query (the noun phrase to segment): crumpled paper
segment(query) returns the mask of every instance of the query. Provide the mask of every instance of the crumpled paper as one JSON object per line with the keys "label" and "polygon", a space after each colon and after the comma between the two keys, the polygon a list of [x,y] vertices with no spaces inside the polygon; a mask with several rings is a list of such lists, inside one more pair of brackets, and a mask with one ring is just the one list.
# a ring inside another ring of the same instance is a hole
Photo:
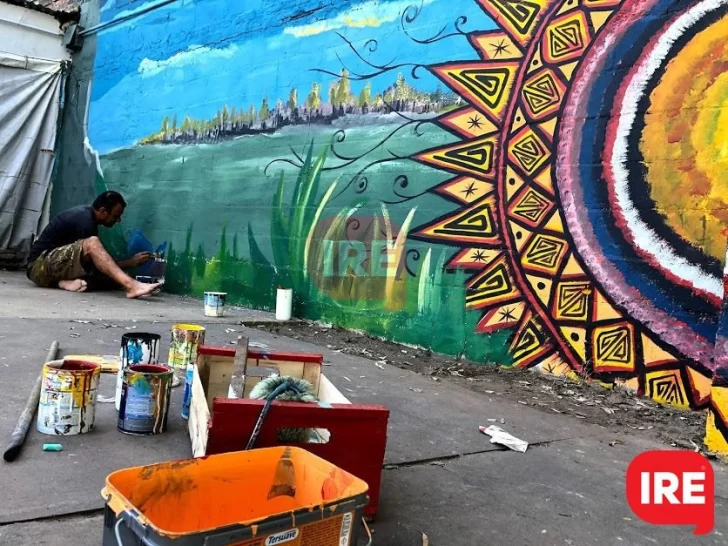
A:
{"label": "crumpled paper", "polygon": [[525,453],[529,445],[526,441],[516,438],[501,428],[494,425],[488,427],[480,426],[479,430],[483,433],[491,437],[491,443],[503,445],[514,451]]}

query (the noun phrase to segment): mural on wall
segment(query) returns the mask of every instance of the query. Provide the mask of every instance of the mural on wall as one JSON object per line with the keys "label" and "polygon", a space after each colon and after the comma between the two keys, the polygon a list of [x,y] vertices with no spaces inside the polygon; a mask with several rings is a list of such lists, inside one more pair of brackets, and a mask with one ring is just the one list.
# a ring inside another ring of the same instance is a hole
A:
{"label": "mural on wall", "polygon": [[[102,5],[101,20],[89,114],[88,141],[98,155],[97,191],[108,187],[121,191],[131,203],[125,215],[126,231],[119,230],[106,241],[121,253],[127,247],[131,228],[139,228],[156,246],[169,241],[167,286],[170,291],[198,294],[205,290],[223,290],[242,303],[270,309],[278,286],[294,288],[296,314],[479,360],[509,364],[508,331],[485,338],[475,330],[479,318],[464,309],[467,271],[448,271],[444,266],[454,248],[435,246],[409,238],[414,224],[446,212],[450,206],[428,190],[450,176],[411,159],[422,149],[458,141],[434,123],[436,116],[463,106],[463,98],[426,70],[426,65],[456,58],[477,59],[462,27],[495,28],[495,24],[476,2],[464,3],[462,15],[444,25],[451,12],[443,0],[351,1],[313,11],[305,1],[275,10],[255,11],[256,24],[248,33],[253,7],[231,6],[228,0],[172,3],[144,13],[144,6],[118,0]],[[208,35],[188,29],[204,13]],[[164,24],[167,35],[180,37],[179,41],[159,41],[157,24]],[[119,48],[131,49],[128,56],[119,57]]]}
{"label": "mural on wall", "polygon": [[[726,133],[728,1],[706,0],[689,5],[675,0],[460,0],[453,19],[453,5],[442,0],[353,2],[298,13],[299,5],[261,12],[264,20],[250,23],[246,10],[222,0],[164,5],[130,25],[128,7],[111,0],[101,9],[108,21],[123,21],[99,36],[88,137],[99,155],[98,187],[116,188],[129,197],[131,224],[158,242],[169,239],[170,286],[180,292],[224,289],[240,301],[269,308],[277,285],[294,288],[300,314],[454,354],[628,386],[663,403],[700,410],[710,403],[714,343],[723,291],[721,278],[724,253]],[[145,46],[119,57],[117,48],[131,37]],[[159,42],[157,24],[185,40]],[[188,30],[203,13],[211,23],[197,33]],[[728,437],[725,419],[715,425]]]}

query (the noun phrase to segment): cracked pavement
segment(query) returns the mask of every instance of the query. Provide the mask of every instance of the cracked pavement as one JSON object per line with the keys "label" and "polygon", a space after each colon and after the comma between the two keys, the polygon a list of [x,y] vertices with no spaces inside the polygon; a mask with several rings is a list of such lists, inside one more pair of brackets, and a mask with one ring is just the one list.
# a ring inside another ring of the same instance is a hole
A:
{"label": "cracked pavement", "polygon": [[[227,345],[244,332],[251,340],[274,349],[319,352],[326,358],[324,372],[353,403],[381,403],[391,409],[379,515],[373,525],[375,545],[420,546],[425,533],[430,545],[469,546],[484,544],[593,545],[600,544],[728,544],[728,468],[716,462],[716,528],[711,535],[693,538],[690,527],[657,527],[638,521],[626,504],[624,478],[628,464],[639,452],[666,447],[640,431],[616,431],[560,414],[551,414],[511,401],[485,396],[450,382],[436,381],[422,375],[264,331],[260,328],[239,326],[241,319],[249,324],[274,320],[270,314],[236,309],[222,319],[205,318],[199,301],[163,295],[148,301],[131,302],[116,294],[70,294],[33,288],[18,273],[0,273],[0,374],[0,439],[7,440],[51,342],[58,338],[62,354],[79,353],[113,354],[118,351],[119,338],[128,328],[163,334],[162,355],[166,354],[170,324],[182,320],[205,324],[209,344]],[[103,526],[101,489],[108,474],[116,469],[190,456],[189,438],[179,413],[182,390],[174,389],[169,432],[156,437],[134,438],[117,432],[113,404],[98,403],[95,430],[89,434],[59,439],[65,450],[56,454],[40,449],[46,439],[32,426],[20,457],[14,463],[5,463],[0,476],[0,545],[31,544],[81,546],[100,544]],[[493,443],[477,428],[493,422],[530,445],[526,453],[513,452]],[[100,395],[110,396],[114,387],[114,376],[103,374]]]}

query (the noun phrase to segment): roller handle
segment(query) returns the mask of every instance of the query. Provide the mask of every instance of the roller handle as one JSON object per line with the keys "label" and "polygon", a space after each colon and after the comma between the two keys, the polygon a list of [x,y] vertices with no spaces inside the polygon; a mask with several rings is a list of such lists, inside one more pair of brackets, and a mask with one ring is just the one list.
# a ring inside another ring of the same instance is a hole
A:
{"label": "roller handle", "polygon": [[[11,434],[10,441],[5,450],[3,457],[6,462],[11,462],[15,460],[20,452],[26,438],[29,428],[38,406],[40,395],[42,380],[42,372],[38,375],[14,430]],[[59,349],[59,345],[58,341],[53,341],[43,364],[55,360]]]}

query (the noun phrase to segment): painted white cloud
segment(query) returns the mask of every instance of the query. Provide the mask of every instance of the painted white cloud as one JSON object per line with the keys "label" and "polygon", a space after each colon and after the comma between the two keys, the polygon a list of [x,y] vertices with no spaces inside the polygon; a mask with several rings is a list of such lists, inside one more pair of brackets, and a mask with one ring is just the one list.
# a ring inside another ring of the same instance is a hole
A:
{"label": "painted white cloud", "polygon": [[[346,28],[378,27],[383,24],[398,20],[405,9],[413,4],[411,0],[382,3],[378,0],[370,0],[351,8],[330,19],[326,19],[309,24],[284,28],[284,33],[299,38],[316,35],[328,31]],[[436,0],[422,0],[422,5],[427,5],[432,3]]]}
{"label": "painted white cloud", "polygon": [[145,57],[139,64],[138,71],[143,77],[148,77],[156,75],[170,68],[178,68],[207,62],[214,59],[229,59],[233,57],[238,50],[238,46],[232,44],[225,48],[211,48],[206,46],[194,45],[189,46],[186,50],[177,53],[166,59],[160,60],[153,60]]}

